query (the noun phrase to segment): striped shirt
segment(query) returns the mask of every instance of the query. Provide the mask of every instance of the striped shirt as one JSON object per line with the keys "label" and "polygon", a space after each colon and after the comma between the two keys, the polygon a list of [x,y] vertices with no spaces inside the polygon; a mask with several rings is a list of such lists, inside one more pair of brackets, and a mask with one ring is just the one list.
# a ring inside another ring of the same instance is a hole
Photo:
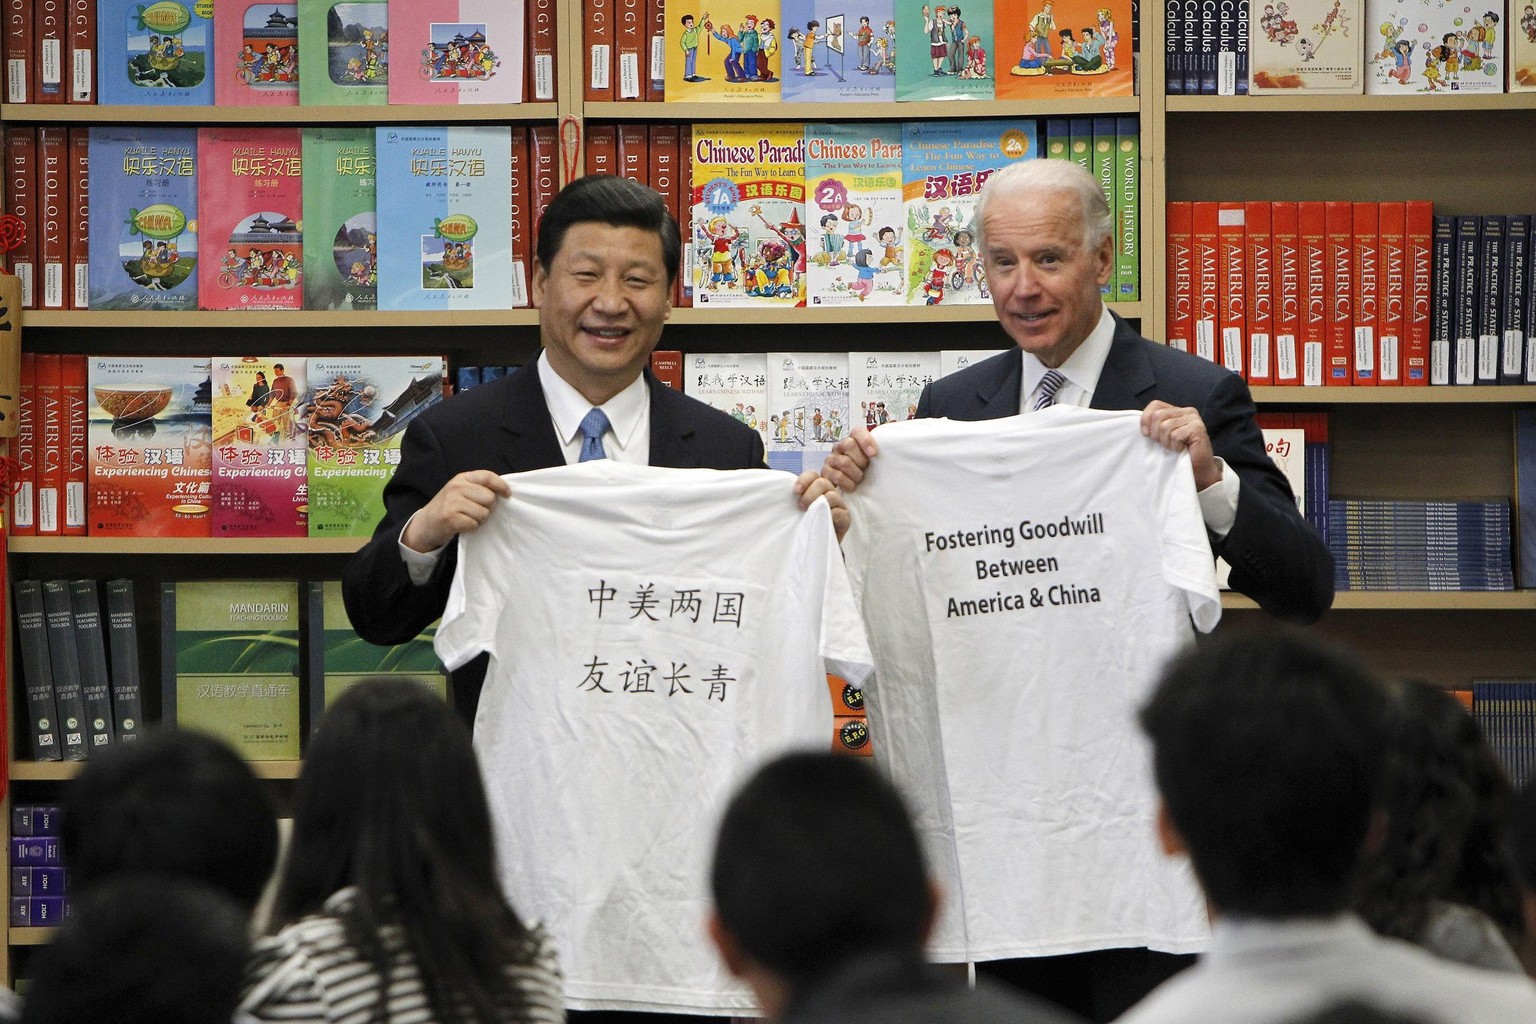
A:
{"label": "striped shirt", "polygon": [[[336,893],[324,904],[324,913],[308,916],[254,943],[239,1011],[256,1021],[289,1024],[370,1024],[381,983],[374,966],[348,940],[339,915],[356,892],[349,888]],[[554,943],[540,925],[530,927],[536,954],[531,963],[508,965],[507,972],[529,1003],[529,1015],[520,1019],[506,1018],[504,1024],[563,1024],[564,1014],[559,969]],[[389,1024],[436,1024],[417,966],[398,926],[389,925],[380,933],[391,960],[387,992]]]}

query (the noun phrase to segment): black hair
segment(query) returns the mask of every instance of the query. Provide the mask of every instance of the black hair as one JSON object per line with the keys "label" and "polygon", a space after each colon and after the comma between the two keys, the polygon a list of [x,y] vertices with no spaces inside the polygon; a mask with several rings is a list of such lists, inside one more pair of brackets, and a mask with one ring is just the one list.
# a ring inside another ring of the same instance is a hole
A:
{"label": "black hair", "polygon": [[611,175],[586,175],[566,185],[554,198],[539,221],[536,254],[539,262],[547,271],[562,247],[566,234],[572,226],[582,223],[600,223],[615,227],[631,227],[656,233],[659,238],[669,283],[675,280],[680,268],[681,240],[678,224],[669,211],[662,196],[653,190],[630,179]]}
{"label": "black hair", "polygon": [[711,875],[712,891],[721,923],[750,957],[800,987],[863,953],[883,951],[919,952],[932,911],[923,857],[905,805],[895,789],[866,762],[847,755],[799,753],[784,756],[763,767],[731,800],[719,828]]}
{"label": "black hair", "polygon": [[1214,637],[1170,663],[1139,717],[1152,743],[1155,779],[1166,809],[1188,849],[1195,872],[1210,902],[1223,913],[1266,918],[1326,915],[1346,909],[1383,775],[1387,752],[1386,695],[1381,683],[1349,653],[1290,630],[1270,634]]}
{"label": "black hair", "polygon": [[[339,695],[316,729],[297,785],[291,847],[277,891],[273,928],[319,912],[329,896],[351,886],[357,894],[339,915],[349,940],[372,962],[381,980],[389,978],[390,957],[379,936],[383,925],[398,925],[419,970],[434,1019],[445,1024],[488,1024],[520,1015],[527,1000],[509,976],[507,966],[532,961],[536,953],[529,933],[503,897],[497,874],[489,808],[468,731],[456,715],[424,684],[411,678],[376,678],[358,682]],[[374,1010],[377,1021],[385,1019],[388,998],[381,986]]]}
{"label": "black hair", "polygon": [[93,754],[78,776],[66,786],[61,807],[61,845],[72,888],[79,893],[118,873],[147,872],[194,877],[228,894],[250,913],[258,902],[276,863],[278,840],[275,812],[267,792],[245,761],[221,740],[197,732],[159,729]]}

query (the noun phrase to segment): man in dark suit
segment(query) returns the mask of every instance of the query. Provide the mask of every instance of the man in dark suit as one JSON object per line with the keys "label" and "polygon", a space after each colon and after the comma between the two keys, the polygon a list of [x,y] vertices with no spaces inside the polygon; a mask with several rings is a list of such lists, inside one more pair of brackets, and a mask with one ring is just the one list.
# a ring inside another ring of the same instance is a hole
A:
{"label": "man in dark suit", "polygon": [[[1070,161],[1030,160],[1010,166],[989,178],[974,224],[980,225],[979,247],[998,320],[1016,347],[927,386],[919,402],[918,415],[973,420],[1006,417],[1060,403],[1110,410],[1142,410],[1141,432],[1172,451],[1189,451],[1202,513],[1214,553],[1231,563],[1231,585],[1279,617],[1310,622],[1325,613],[1333,597],[1333,563],[1324,543],[1298,512],[1288,483],[1266,454],[1249,392],[1242,380],[1218,365],[1145,339],[1105,307],[1100,294],[1114,264],[1112,217],[1096,179]],[[1190,958],[1138,949],[1112,949],[979,965],[983,969],[1064,1004],[1095,1021],[1111,1020]],[[878,452],[875,436],[861,427],[835,446],[822,473],[846,493],[857,487]]]}

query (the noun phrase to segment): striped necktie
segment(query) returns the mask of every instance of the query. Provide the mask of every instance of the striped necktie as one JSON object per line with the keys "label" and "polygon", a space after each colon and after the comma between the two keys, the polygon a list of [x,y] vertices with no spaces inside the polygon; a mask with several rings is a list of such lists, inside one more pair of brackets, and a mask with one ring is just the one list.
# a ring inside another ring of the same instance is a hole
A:
{"label": "striped necktie", "polygon": [[603,442],[603,435],[610,425],[608,418],[601,408],[594,407],[585,416],[581,422],[580,429],[583,439],[578,461],[583,462],[608,458]]}
{"label": "striped necktie", "polygon": [[1042,378],[1038,387],[1038,396],[1033,407],[1033,411],[1038,411],[1046,408],[1054,404],[1057,391],[1066,381],[1064,375],[1056,369],[1050,369]]}

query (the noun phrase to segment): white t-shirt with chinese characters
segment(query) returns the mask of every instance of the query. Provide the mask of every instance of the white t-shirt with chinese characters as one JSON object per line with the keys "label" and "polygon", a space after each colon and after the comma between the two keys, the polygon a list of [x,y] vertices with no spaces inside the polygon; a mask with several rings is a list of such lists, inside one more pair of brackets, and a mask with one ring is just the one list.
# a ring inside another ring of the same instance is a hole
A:
{"label": "white t-shirt with chinese characters", "polygon": [[1164,858],[1157,847],[1149,750],[1134,717],[1169,656],[1220,619],[1219,594],[1188,455],[1175,455],[1139,433],[1139,414],[1057,406],[1032,415],[973,422],[934,419],[888,424],[873,433],[879,450],[862,484],[848,499],[853,524],[842,546],[875,654],[876,674],[866,693],[875,756],[907,794],[946,901],[929,954],[944,961],[988,960],[1138,946],[1182,953],[1201,949],[1209,937],[1202,900],[1186,863]]}
{"label": "white t-shirt with chinese characters", "polygon": [[706,938],[707,870],[717,822],[733,789],[765,759],[793,748],[830,749],[833,727],[827,671],[862,684],[871,661],[825,500],[801,513],[786,474],[765,470],[667,469],[599,461],[504,476],[513,490],[480,528],[461,536],[457,571],[436,640],[437,654],[453,669],[485,650],[491,658],[473,732],[492,808],[504,887],[518,914],[543,921],[559,945],[567,1005],[573,1008],[729,1013],[754,1006],[749,993],[726,973]]}

